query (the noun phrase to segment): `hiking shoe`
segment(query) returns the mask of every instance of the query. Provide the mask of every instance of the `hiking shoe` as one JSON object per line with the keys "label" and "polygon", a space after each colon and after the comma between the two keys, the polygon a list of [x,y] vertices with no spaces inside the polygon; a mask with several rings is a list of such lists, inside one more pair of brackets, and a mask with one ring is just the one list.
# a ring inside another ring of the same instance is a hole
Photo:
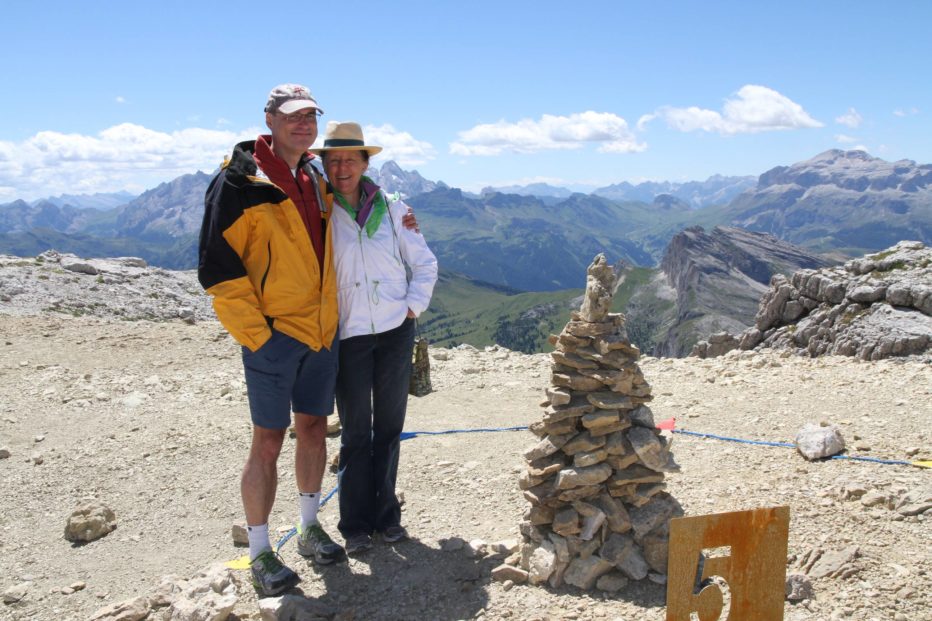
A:
{"label": "hiking shoe", "polygon": [[346,538],[346,553],[352,555],[359,554],[372,548],[372,540],[370,535],[365,533],[361,533],[347,537]]}
{"label": "hiking shoe", "polygon": [[409,535],[404,527],[398,525],[394,526],[391,526],[385,529],[382,534],[383,541],[387,543],[395,543],[409,539]]}
{"label": "hiking shoe", "polygon": [[260,594],[267,597],[274,596],[293,587],[300,582],[300,577],[283,563],[278,555],[271,550],[265,550],[249,563],[253,585]]}
{"label": "hiking shoe", "polygon": [[346,553],[343,547],[333,541],[327,534],[319,523],[312,523],[302,530],[299,524],[297,528],[298,534],[298,551],[301,556],[312,558],[316,563],[324,565],[345,560]]}

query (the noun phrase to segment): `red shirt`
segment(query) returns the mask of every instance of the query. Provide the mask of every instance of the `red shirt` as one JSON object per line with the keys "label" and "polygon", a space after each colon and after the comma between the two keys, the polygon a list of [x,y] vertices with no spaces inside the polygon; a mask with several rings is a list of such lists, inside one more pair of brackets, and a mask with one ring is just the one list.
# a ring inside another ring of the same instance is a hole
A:
{"label": "red shirt", "polygon": [[273,183],[284,191],[295,205],[308,231],[318,262],[321,274],[323,272],[324,254],[323,226],[320,208],[312,181],[302,167],[310,156],[302,156],[295,176],[286,162],[277,156],[270,147],[271,136],[263,135],[257,138],[254,155],[257,164]]}

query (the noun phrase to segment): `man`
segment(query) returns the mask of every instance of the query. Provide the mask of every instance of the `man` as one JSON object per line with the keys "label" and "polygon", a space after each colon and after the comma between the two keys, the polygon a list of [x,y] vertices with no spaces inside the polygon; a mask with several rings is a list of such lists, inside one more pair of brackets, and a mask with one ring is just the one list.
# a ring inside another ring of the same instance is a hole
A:
{"label": "man", "polygon": [[299,494],[298,553],[323,565],[346,560],[345,550],[328,536],[317,519],[326,454],[326,418],[333,410],[339,340],[335,273],[328,224],[330,213],[322,189],[327,190],[307,151],[317,137],[317,118],[323,112],[307,88],[287,83],[272,89],[265,108],[265,121],[272,134],[238,144],[208,188],[199,246],[199,281],[213,298],[216,315],[241,346],[253,430],[251,448],[241,477],[241,495],[247,519],[252,579],[261,595],[272,596],[290,588],[301,580],[272,550],[267,527],[277,488],[277,461],[293,409],[296,437],[295,472]]}

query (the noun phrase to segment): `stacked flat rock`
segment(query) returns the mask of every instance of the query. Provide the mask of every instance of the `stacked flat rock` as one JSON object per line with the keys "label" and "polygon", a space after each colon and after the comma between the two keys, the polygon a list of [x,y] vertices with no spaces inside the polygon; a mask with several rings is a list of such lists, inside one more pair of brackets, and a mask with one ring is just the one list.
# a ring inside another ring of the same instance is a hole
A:
{"label": "stacked flat rock", "polygon": [[582,305],[558,336],[551,336],[553,367],[542,419],[530,427],[541,440],[523,453],[528,466],[519,483],[530,506],[521,525],[522,541],[520,563],[532,584],[546,583],[555,588],[565,583],[584,589],[620,590],[631,580],[641,580],[649,576],[661,582],[666,570],[670,518],[684,514],[680,505],[665,489],[664,473],[678,471],[666,440],[655,427],[652,413],[646,404],[651,400],[651,391],[638,366],[639,350],[627,339],[623,314],[609,313],[616,277],[603,255],[598,255],[588,269],[586,291]]}

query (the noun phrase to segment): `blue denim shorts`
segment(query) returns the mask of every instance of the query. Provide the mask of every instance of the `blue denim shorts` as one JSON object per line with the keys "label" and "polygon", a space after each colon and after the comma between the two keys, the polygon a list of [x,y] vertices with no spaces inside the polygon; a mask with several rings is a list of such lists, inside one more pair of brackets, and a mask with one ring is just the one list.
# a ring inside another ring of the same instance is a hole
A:
{"label": "blue denim shorts", "polygon": [[254,353],[244,346],[242,354],[249,405],[253,424],[259,427],[274,429],[285,429],[290,425],[292,412],[318,416],[327,416],[333,412],[335,384],[338,366],[339,335],[335,336],[330,350],[324,347],[315,353],[308,345],[272,328],[272,337]]}

